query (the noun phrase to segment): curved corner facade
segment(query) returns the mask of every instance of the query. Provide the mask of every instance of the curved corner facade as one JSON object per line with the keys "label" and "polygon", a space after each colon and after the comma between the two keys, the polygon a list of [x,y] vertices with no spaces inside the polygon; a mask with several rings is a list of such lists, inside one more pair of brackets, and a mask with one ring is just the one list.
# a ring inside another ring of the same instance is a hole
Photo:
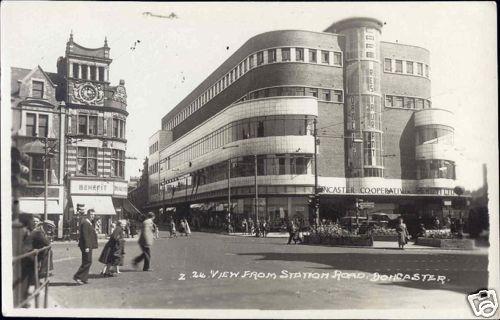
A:
{"label": "curved corner facade", "polygon": [[[424,170],[428,159],[423,159],[430,151],[437,161],[445,161],[442,149],[428,150],[417,144],[416,137],[427,133],[435,124],[426,123],[428,117],[441,121],[440,126],[446,126],[446,114],[427,112],[431,108],[429,51],[419,47],[382,41],[382,22],[371,18],[352,18],[335,23],[323,32],[288,30],[263,33],[250,39],[161,120],[161,130],[150,139],[150,182],[149,209],[164,211],[175,207],[180,215],[189,215],[202,207],[217,215],[227,209],[229,201],[235,217],[267,218],[272,225],[294,217],[309,219],[308,197],[314,194],[314,179],[317,174],[321,193],[320,218],[334,218],[353,213],[355,200],[360,197],[375,203],[375,209],[390,213],[420,214],[429,211],[429,204],[434,212],[442,207],[444,197],[453,197],[454,173],[447,183],[424,181],[433,174]],[[314,119],[317,119],[317,172],[314,172]]]}

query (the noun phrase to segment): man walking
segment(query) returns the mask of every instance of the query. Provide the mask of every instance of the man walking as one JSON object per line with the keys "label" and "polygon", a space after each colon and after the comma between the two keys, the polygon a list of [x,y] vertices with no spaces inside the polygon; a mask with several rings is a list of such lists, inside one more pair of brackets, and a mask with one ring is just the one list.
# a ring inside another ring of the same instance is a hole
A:
{"label": "man walking", "polygon": [[143,271],[154,271],[150,267],[151,251],[151,247],[153,243],[154,236],[154,232],[153,230],[154,226],[153,220],[155,216],[153,212],[149,212],[146,219],[143,221],[142,225],[141,232],[138,243],[142,251],[142,254],[136,257],[132,262],[135,269],[139,263],[144,259]]}
{"label": "man walking", "polygon": [[86,216],[82,220],[80,224],[79,240],[79,244],[78,244],[82,254],[82,262],[80,267],[73,277],[73,280],[80,285],[88,283],[89,272],[92,262],[92,249],[98,249],[97,239],[97,235],[95,230],[92,225],[92,222],[94,218],[94,209],[88,209]]}
{"label": "man walking", "polygon": [[291,242],[294,238],[295,234],[297,230],[297,227],[294,221],[295,220],[290,220],[287,226],[287,227],[289,234],[289,238],[287,244],[291,244]]}

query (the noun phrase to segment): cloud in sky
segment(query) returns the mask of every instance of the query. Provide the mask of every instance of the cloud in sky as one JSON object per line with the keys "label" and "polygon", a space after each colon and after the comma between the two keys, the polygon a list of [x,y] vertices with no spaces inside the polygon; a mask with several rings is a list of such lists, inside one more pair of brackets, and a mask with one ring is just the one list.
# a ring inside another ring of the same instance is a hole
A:
{"label": "cloud in sky", "polygon": [[12,66],[31,68],[40,64],[44,70],[55,72],[57,57],[64,55],[65,45],[72,29],[76,43],[89,47],[100,47],[107,36],[111,57],[110,81],[116,85],[121,78],[126,80],[129,117],[127,123],[128,155],[139,159],[127,161],[126,170],[127,176],[137,176],[147,153],[147,138],[160,127],[160,119],[252,36],[267,31],[281,29],[295,29],[322,31],[334,22],[351,16],[365,16],[377,18],[385,23],[381,40],[423,46],[431,51],[432,106],[449,109],[457,115],[455,143],[459,152],[456,175],[467,186],[478,186],[481,182],[481,163],[488,163],[490,169],[495,168],[498,158],[497,137],[496,10],[494,3],[226,3],[103,3],[98,2],[56,3],[11,2],[2,4],[2,70],[8,70]]}

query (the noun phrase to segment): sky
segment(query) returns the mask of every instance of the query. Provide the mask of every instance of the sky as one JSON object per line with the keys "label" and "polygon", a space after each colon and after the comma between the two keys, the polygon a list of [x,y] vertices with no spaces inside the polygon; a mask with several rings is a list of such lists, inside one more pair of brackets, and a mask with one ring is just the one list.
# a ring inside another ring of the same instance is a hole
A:
{"label": "sky", "polygon": [[[65,45],[72,30],[75,43],[92,48],[103,46],[105,36],[111,49],[110,81],[113,86],[124,78],[128,97],[127,156],[138,158],[126,162],[126,176],[138,176],[148,149],[148,137],[161,128],[161,118],[186,96],[251,37],[270,30],[289,29],[322,31],[336,21],[353,16],[373,17],[383,21],[382,40],[420,46],[429,49],[431,54],[431,86],[433,107],[449,109],[455,113],[455,143],[457,151],[457,180],[468,189],[480,187],[482,180],[481,163],[487,163],[490,177],[498,178],[498,120],[496,18],[496,6],[494,2],[392,3],[331,3],[327,2],[303,3],[141,3],[53,2],[2,2],[2,78],[6,77],[11,66],[30,68],[40,65],[46,71],[55,72],[57,58],[64,55]],[[173,12],[177,18],[161,18],[154,15],[168,16]],[[2,79],[2,92],[8,92],[5,88],[8,82]],[[2,106],[2,118],[11,107]],[[9,127],[2,125],[2,133],[8,134]],[[3,96],[2,104],[10,100]]]}

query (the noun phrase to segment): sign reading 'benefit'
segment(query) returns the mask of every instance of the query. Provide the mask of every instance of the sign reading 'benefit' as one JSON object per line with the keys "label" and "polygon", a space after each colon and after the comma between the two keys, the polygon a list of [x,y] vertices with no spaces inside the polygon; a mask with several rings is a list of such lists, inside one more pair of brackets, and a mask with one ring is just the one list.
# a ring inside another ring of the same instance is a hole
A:
{"label": "sign reading 'benefit'", "polygon": [[100,195],[127,196],[127,182],[98,181],[72,180],[70,188],[72,194],[77,194]]}

